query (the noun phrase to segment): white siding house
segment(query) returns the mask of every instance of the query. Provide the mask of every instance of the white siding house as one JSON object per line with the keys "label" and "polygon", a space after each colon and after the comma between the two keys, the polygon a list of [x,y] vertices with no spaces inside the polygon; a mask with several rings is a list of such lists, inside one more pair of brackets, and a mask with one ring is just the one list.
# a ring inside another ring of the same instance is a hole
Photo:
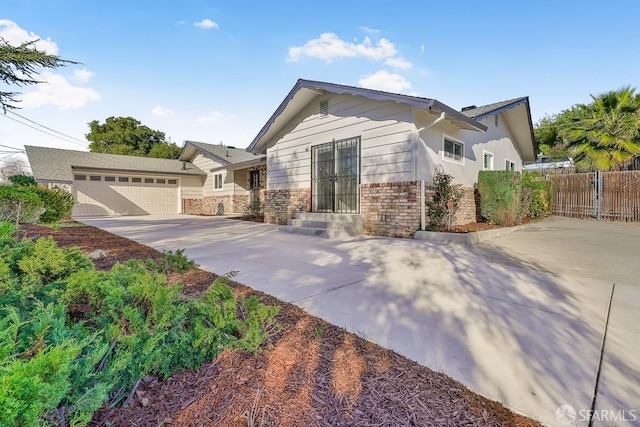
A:
{"label": "white siding house", "polygon": [[479,171],[483,169],[504,169],[521,170],[523,162],[535,158],[528,98],[520,98],[478,108],[474,107],[458,111],[436,100],[395,94],[322,82],[299,80],[247,149],[267,156],[267,184],[265,202],[265,221],[283,224],[300,212],[315,212],[363,215],[365,231],[373,234],[406,235],[416,229],[414,213],[416,201],[415,191],[421,180],[431,181],[437,165],[466,188],[471,201],[468,213],[457,220],[471,222],[475,220],[473,193]]}

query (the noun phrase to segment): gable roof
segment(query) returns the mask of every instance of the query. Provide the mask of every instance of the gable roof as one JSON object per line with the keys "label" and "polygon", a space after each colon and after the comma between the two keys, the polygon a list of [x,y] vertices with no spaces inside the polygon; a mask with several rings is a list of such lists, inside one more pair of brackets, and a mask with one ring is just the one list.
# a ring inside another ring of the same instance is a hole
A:
{"label": "gable roof", "polygon": [[222,145],[211,144],[194,141],[185,141],[182,151],[179,157],[182,160],[191,160],[198,151],[201,152],[211,159],[223,165],[232,165],[234,164],[250,162],[254,160],[262,160],[262,157],[242,149]]}
{"label": "gable roof", "polygon": [[299,79],[279,106],[248,147],[246,151],[265,153],[267,141],[280,131],[294,116],[316,98],[327,93],[346,94],[365,97],[372,100],[385,101],[393,101],[397,103],[410,105],[418,109],[440,114],[444,112],[447,120],[453,121],[456,125],[464,129],[480,131],[486,131],[486,126],[435,99],[425,98],[386,92],[331,83]]}
{"label": "gable roof", "polygon": [[481,120],[491,115],[498,114],[506,110],[517,106],[524,103],[528,104],[528,97],[521,97],[508,100],[477,107],[467,109],[463,109],[461,113],[476,120]]}
{"label": "gable roof", "polygon": [[161,159],[144,157],[98,153],[33,146],[25,146],[26,153],[35,179],[40,182],[54,181],[59,182],[73,182],[73,168],[119,171],[158,173],[176,175],[205,175],[204,172],[191,163],[172,159]]}
{"label": "gable roof", "polygon": [[520,97],[486,105],[462,110],[462,114],[479,121],[493,115],[504,113],[504,117],[508,124],[510,129],[514,136],[524,162],[530,162],[536,159],[538,150],[534,135],[530,109],[529,97]]}

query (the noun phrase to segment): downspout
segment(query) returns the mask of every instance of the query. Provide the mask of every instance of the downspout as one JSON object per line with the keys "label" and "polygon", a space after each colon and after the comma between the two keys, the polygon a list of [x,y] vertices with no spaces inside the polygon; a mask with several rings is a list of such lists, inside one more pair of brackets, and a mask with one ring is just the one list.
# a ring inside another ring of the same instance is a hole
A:
{"label": "downspout", "polygon": [[[421,218],[421,222],[420,226],[423,231],[426,227],[425,188],[425,183],[423,178],[420,182],[420,198]],[[416,135],[417,139],[422,142],[426,149],[429,149],[424,141],[420,136],[420,132],[433,126],[445,120],[446,116],[444,110],[437,119],[430,123],[416,130]],[[414,169],[415,177],[417,178],[418,163],[417,158],[417,143],[414,146],[415,155],[414,156]]]}

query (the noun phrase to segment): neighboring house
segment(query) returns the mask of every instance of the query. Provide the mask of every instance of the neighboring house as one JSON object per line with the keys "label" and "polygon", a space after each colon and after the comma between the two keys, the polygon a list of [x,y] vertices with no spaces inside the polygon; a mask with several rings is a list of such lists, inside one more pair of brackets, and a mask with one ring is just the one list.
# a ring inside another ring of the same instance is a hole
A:
{"label": "neighboring house", "polygon": [[[87,152],[30,146],[25,147],[35,180],[50,188],[63,188],[75,195],[77,202],[73,209],[73,216],[105,216],[190,213],[205,214],[218,214],[218,202],[226,200],[223,204],[225,212],[233,212],[235,207],[241,211],[240,198],[249,199],[249,171],[258,164],[260,157],[232,147],[217,146],[189,141],[185,145],[179,159],[175,160]],[[239,164],[246,165],[237,169]]]}
{"label": "neighboring house", "polygon": [[260,200],[260,191],[264,190],[266,182],[266,156],[255,155],[243,149],[191,141],[186,141],[180,156],[180,160],[188,160],[200,169],[206,172],[206,177],[200,194],[196,197],[185,197],[184,213],[206,215],[237,213],[243,213],[251,199]]}
{"label": "neighboring house", "polygon": [[316,81],[299,80],[246,150],[267,156],[267,185],[265,193],[265,222],[284,224],[301,212],[359,214],[363,217],[365,234],[410,237],[420,224],[420,181],[432,182],[435,170],[439,166],[465,188],[465,196],[456,223],[475,222],[477,209],[474,192],[479,171],[485,169],[522,170],[523,163],[535,160],[535,151],[528,96],[481,107],[470,107],[458,111],[434,99],[403,95]]}
{"label": "neighboring house", "polygon": [[574,166],[573,159],[569,157],[565,157],[561,158],[548,156],[540,156],[535,163],[528,163],[524,165],[524,169],[527,170],[544,171],[561,169],[573,172],[575,170]]}

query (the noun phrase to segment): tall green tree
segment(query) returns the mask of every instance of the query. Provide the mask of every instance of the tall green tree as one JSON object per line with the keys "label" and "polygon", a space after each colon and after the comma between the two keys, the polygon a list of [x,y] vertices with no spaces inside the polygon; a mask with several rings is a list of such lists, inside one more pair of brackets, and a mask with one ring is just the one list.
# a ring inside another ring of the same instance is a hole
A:
{"label": "tall green tree", "polygon": [[167,141],[163,132],[151,129],[132,117],[108,117],[103,124],[96,120],[89,123],[90,132],[84,136],[90,141],[89,148],[91,152],[162,158],[176,159],[182,150],[174,144]]}
{"label": "tall green tree", "polygon": [[[29,41],[17,46],[12,46],[4,39],[0,37],[0,81],[9,86],[24,86],[41,83],[36,77],[42,68],[55,69],[70,64],[77,64],[77,62],[62,59],[55,55],[47,54],[46,52],[37,50],[35,46],[38,40]],[[20,92],[8,91],[0,90],[0,104],[4,112],[8,109],[16,109]]]}
{"label": "tall green tree", "polygon": [[605,171],[619,169],[640,155],[640,95],[635,93],[635,89],[628,86],[615,91],[610,91],[597,96],[591,95],[593,102],[589,104],[578,104],[571,115],[572,126],[560,127],[559,134],[565,145],[573,155],[576,166],[581,170],[601,170]]}

